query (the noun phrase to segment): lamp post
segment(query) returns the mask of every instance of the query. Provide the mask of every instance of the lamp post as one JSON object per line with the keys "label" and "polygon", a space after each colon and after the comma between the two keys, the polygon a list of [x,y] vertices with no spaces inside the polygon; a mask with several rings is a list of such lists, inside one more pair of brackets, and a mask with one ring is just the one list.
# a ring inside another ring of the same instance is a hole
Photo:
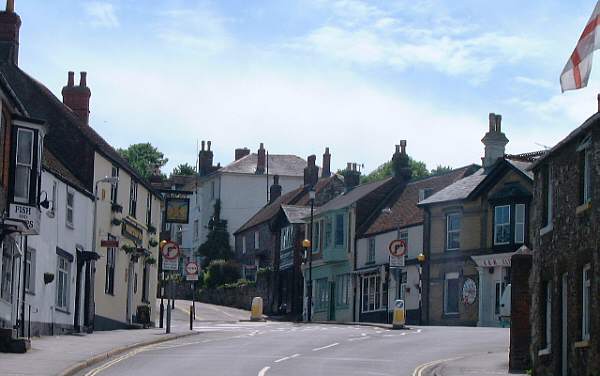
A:
{"label": "lamp post", "polygon": [[98,187],[100,183],[109,183],[112,185],[116,185],[120,179],[116,176],[106,176],[100,179],[95,182],[94,191],[94,205],[93,226],[92,247],[92,251],[96,252],[97,230],[97,209],[98,191]]}
{"label": "lamp post", "polygon": [[313,246],[312,242],[313,234],[314,212],[314,204],[316,193],[312,186],[309,191],[309,197],[311,206],[310,215],[310,223],[309,234],[308,239],[303,240],[303,244],[308,251],[309,276],[308,281],[307,287],[308,291],[307,312],[307,321],[311,323],[312,309],[312,300],[313,296],[312,285],[312,262]]}
{"label": "lamp post", "polygon": [[426,258],[422,251],[417,257],[418,264],[419,264],[418,268],[419,276],[419,289],[418,287],[419,293],[419,325],[422,325],[422,268]]}

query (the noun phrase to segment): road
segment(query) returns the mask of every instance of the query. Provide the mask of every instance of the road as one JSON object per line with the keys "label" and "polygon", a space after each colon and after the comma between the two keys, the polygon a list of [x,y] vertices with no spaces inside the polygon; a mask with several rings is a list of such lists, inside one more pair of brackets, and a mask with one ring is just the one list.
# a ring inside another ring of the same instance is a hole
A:
{"label": "road", "polygon": [[[247,318],[246,312],[223,307],[198,305],[198,319],[193,328],[199,335],[165,343],[140,348],[83,371],[80,375],[90,376],[127,375],[225,375],[278,376],[392,375],[423,376],[437,364],[459,358],[475,358],[479,355],[507,352],[508,343],[508,329],[493,328],[435,327],[415,327],[409,330],[389,330],[373,327],[321,324],[299,324],[280,322],[242,322],[232,321],[241,318]],[[174,312],[175,325],[185,325],[180,319],[185,316],[180,309]]]}

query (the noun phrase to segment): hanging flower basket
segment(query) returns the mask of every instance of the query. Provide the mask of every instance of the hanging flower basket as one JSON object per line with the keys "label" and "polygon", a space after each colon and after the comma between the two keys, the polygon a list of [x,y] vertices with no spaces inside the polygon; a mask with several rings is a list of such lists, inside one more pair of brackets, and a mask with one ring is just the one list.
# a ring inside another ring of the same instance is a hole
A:
{"label": "hanging flower basket", "polygon": [[153,238],[151,238],[148,243],[150,247],[155,247],[159,244],[157,240]]}
{"label": "hanging flower basket", "polygon": [[120,226],[122,224],[122,220],[121,220],[117,218],[113,218],[111,222],[112,224],[112,225],[116,226]]}
{"label": "hanging flower basket", "polygon": [[145,259],[145,263],[148,265],[152,265],[156,264],[156,259],[154,257],[150,256]]}
{"label": "hanging flower basket", "polygon": [[120,204],[116,203],[112,203],[111,206],[111,211],[117,213],[122,213],[123,208]]}
{"label": "hanging flower basket", "polygon": [[148,224],[147,229],[148,233],[151,234],[156,234],[157,229],[152,224]]}
{"label": "hanging flower basket", "polygon": [[137,247],[133,246],[126,245],[122,245],[121,248],[126,254],[133,254],[137,251]]}

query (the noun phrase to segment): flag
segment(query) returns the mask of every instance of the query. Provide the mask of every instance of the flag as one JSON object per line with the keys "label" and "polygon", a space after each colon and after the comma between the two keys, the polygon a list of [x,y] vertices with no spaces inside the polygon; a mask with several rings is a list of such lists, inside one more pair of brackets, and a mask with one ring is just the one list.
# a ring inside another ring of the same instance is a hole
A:
{"label": "flag", "polygon": [[600,35],[596,35],[600,32],[600,0],[599,0],[596,5],[592,14],[572,54],[562,72],[560,78],[562,92],[569,90],[579,89],[587,86],[587,84],[591,70],[594,51],[600,48]]}

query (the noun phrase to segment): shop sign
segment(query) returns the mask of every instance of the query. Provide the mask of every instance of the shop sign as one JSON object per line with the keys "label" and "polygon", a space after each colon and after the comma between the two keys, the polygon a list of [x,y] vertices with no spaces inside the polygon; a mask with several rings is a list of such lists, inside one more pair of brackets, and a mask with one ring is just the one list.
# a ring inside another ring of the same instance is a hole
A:
{"label": "shop sign", "polygon": [[133,241],[137,243],[141,243],[143,239],[143,232],[141,228],[130,222],[126,220],[123,220],[122,229],[122,235]]}
{"label": "shop sign", "polygon": [[189,198],[168,198],[165,200],[166,216],[166,223],[176,223],[187,224],[189,221],[190,201]]}
{"label": "shop sign", "polygon": [[31,206],[14,203],[11,203],[9,209],[9,218],[12,219],[24,222],[26,230],[21,233],[24,235],[38,235],[40,231],[41,216],[41,212],[38,208]]}

